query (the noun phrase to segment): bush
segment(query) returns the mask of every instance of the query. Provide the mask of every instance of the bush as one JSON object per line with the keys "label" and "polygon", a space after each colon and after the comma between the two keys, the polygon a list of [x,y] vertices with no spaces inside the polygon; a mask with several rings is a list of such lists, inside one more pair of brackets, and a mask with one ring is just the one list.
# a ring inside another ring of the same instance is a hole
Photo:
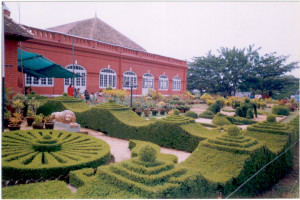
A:
{"label": "bush", "polygon": [[237,107],[236,109],[235,116],[242,117],[243,117],[243,113],[240,107]]}
{"label": "bush", "polygon": [[287,115],[289,115],[289,110],[290,112],[289,106],[281,105],[274,105],[272,108],[272,114],[281,115],[289,116]]}
{"label": "bush", "polygon": [[179,115],[180,113],[181,112],[177,109],[174,109],[173,111],[173,115]]}
{"label": "bush", "polygon": [[218,125],[222,125],[220,126],[225,125],[229,125],[231,124],[229,120],[225,117],[221,115],[220,114],[219,112],[218,114],[215,114],[217,115],[213,118],[212,123]]}
{"label": "bush", "polygon": [[64,91],[63,96],[67,96],[69,95],[65,92]]}
{"label": "bush", "polygon": [[247,119],[250,119],[254,117],[253,112],[254,111],[250,108],[248,108],[246,116]]}
{"label": "bush", "polygon": [[144,162],[154,162],[156,160],[157,156],[157,152],[154,148],[149,145],[147,145],[143,146],[140,150],[139,155],[140,160]]}
{"label": "bush", "polygon": [[198,117],[197,113],[196,113],[192,111],[189,111],[184,114],[186,117],[189,117],[197,119]]}
{"label": "bush", "polygon": [[214,115],[214,114],[211,110],[207,110],[203,112],[204,113],[198,114],[200,115],[198,116],[202,118],[213,119]]}
{"label": "bush", "polygon": [[79,170],[71,171],[69,175],[69,183],[73,186],[77,188],[84,186],[94,175],[94,169],[92,168],[84,168]]}
{"label": "bush", "polygon": [[12,131],[3,133],[2,145],[6,147],[2,151],[2,177],[5,179],[17,179],[24,178],[24,179],[57,177],[60,175],[67,175],[72,170],[91,167],[94,168],[106,163],[110,158],[110,147],[106,142],[87,135],[65,131],[45,130],[29,130],[25,131]]}
{"label": "bush", "polygon": [[267,121],[270,122],[276,122],[276,117],[274,115],[270,114],[267,116]]}
{"label": "bush", "polygon": [[221,103],[218,99],[217,101],[208,107],[207,110],[209,110],[213,112],[215,114],[219,112],[220,112],[221,108]]}
{"label": "bush", "polygon": [[230,125],[227,127],[227,131],[230,136],[238,136],[240,133],[240,128],[235,125]]}

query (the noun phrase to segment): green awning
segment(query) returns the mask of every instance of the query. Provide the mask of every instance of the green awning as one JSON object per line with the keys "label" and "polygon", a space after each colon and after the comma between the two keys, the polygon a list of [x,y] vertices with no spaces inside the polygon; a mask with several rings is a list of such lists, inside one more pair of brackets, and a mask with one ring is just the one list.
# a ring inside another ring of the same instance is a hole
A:
{"label": "green awning", "polygon": [[[32,76],[38,77],[42,77],[67,78],[73,78],[73,73],[60,65],[53,62],[49,60],[43,56],[42,55],[33,53],[22,50],[19,47],[18,52],[18,71],[22,71],[21,63],[22,63],[23,69],[23,73],[25,73]],[[79,75],[75,74],[74,77],[80,77]]]}

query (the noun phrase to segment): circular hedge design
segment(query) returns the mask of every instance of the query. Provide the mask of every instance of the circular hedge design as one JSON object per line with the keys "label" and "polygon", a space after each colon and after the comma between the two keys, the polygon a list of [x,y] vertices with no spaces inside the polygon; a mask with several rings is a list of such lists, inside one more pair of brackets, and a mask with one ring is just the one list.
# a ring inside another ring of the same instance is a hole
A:
{"label": "circular hedge design", "polygon": [[32,130],[28,131],[16,131],[4,132],[2,136],[2,173],[4,179],[19,178],[48,178],[68,174],[69,171],[88,167],[96,168],[110,159],[110,146],[105,142],[96,138],[82,134],[65,131],[45,130]]}

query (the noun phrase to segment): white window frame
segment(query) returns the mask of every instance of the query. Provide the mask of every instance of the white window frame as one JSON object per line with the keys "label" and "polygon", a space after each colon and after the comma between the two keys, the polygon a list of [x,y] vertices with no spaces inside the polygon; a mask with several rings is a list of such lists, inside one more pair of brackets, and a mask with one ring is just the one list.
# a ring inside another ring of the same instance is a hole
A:
{"label": "white window frame", "polygon": [[131,89],[131,87],[127,86],[124,85],[124,84],[127,78],[128,81],[129,79],[129,82],[133,84],[134,85],[136,85],[132,88],[135,89],[137,89],[137,76],[135,72],[131,71],[127,71],[123,73],[123,89]]}
{"label": "white window frame", "polygon": [[175,91],[180,91],[181,89],[181,81],[180,77],[176,76],[174,78],[173,76],[172,86],[172,90]]}
{"label": "white window frame", "polygon": [[[154,77],[153,75],[149,73],[146,73],[143,75],[142,88],[154,89]],[[145,79],[146,80],[147,78],[147,86],[149,86],[149,82],[151,87],[145,87],[146,85]]]}
{"label": "white window frame", "polygon": [[46,87],[54,87],[54,78],[47,78],[49,77],[44,78],[31,76],[25,73],[25,86],[29,86]]}
{"label": "white window frame", "polygon": [[116,89],[117,83],[117,73],[113,70],[109,68],[105,68],[105,69],[100,70],[99,77],[99,88],[106,88],[110,86],[111,87],[115,89]]}
{"label": "white window frame", "polygon": [[166,90],[167,92],[169,84],[169,80],[167,76],[165,75],[161,75],[159,78],[159,80],[158,87],[159,85],[158,89],[161,90]]}
{"label": "white window frame", "polygon": [[[74,65],[74,72],[79,75],[83,77],[78,77],[74,78],[76,84],[75,87],[86,87],[86,69],[83,67],[79,65],[75,64]],[[71,78],[65,78],[64,80],[64,84],[65,86],[69,86],[72,81],[72,85],[74,86],[74,81],[71,80],[73,79]],[[66,66],[66,69],[70,71],[71,72],[73,72],[73,64],[69,64],[71,65]]]}

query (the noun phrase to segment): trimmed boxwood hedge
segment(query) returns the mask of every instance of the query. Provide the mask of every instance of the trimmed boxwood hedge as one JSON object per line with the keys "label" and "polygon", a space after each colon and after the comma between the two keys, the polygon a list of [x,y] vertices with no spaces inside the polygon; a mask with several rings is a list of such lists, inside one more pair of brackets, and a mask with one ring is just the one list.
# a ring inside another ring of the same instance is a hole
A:
{"label": "trimmed boxwood hedge", "polygon": [[46,178],[55,177],[61,175],[65,175],[69,173],[69,171],[88,167],[95,168],[107,162],[110,158],[110,147],[106,142],[87,135],[65,131],[43,130],[25,130],[21,131],[14,131],[4,132],[2,136],[2,176],[4,179],[37,178]]}
{"label": "trimmed boxwood hedge", "polygon": [[30,184],[22,185],[24,184],[2,188],[2,198],[5,199],[71,199],[75,198],[71,191],[67,186],[66,182],[60,181],[55,180],[53,181],[49,181],[40,183]]}
{"label": "trimmed boxwood hedge", "polygon": [[272,108],[272,114],[281,115],[285,115],[285,116],[289,115],[290,108],[288,107],[290,106],[282,105],[274,105]]}

